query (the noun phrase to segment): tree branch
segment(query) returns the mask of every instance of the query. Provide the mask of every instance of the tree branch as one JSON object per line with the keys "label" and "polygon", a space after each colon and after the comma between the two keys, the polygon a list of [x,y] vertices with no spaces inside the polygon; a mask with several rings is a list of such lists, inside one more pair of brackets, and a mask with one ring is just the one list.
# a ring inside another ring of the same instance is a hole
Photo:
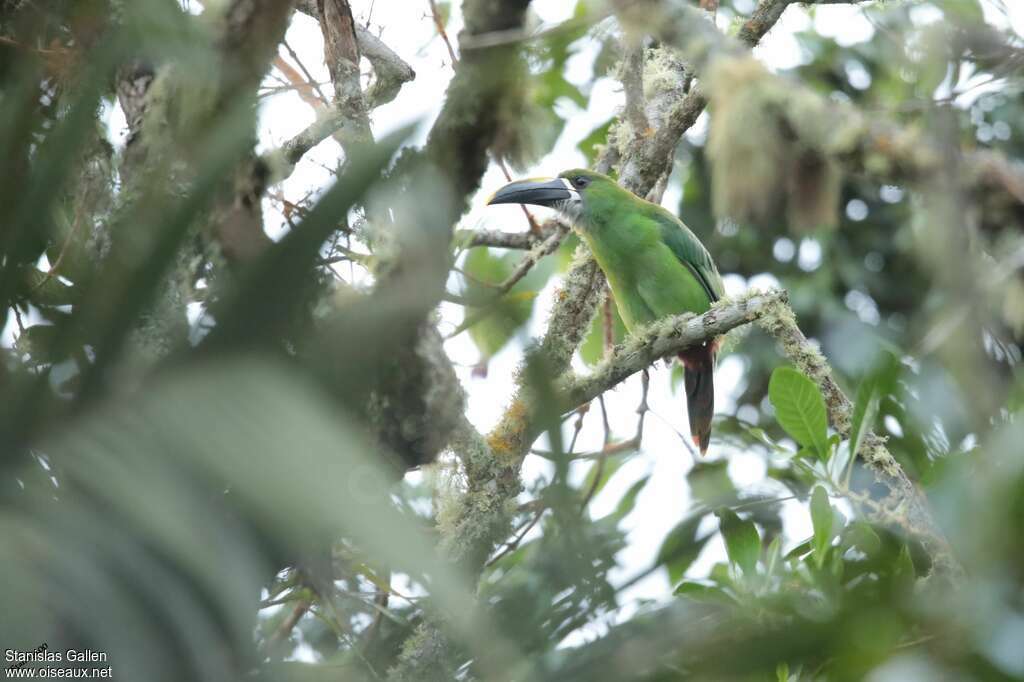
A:
{"label": "tree branch", "polygon": [[[784,0],[765,0],[740,32],[744,44],[720,33],[699,11],[682,3],[657,0],[618,1],[621,18],[627,25],[653,28],[659,39],[678,48],[708,84],[716,119],[709,148],[713,164],[716,209],[743,221],[772,217],[781,201],[792,224],[822,222],[826,207],[834,218],[836,169],[841,167],[886,183],[921,183],[934,176],[942,166],[941,143],[908,128],[863,115],[853,107],[838,105],[805,88],[770,73],[752,58],[747,48],[752,40],[759,39],[789,3]],[[1000,173],[992,174],[994,153],[965,152],[964,160],[967,171],[962,177],[965,188],[987,204],[1005,208],[996,215],[1018,217],[1024,229],[1024,217],[1015,188],[1024,187],[1024,170],[1009,163],[999,163]],[[670,134],[662,129],[642,155],[645,161],[635,164],[646,182],[652,182],[658,168],[666,168],[665,156],[676,144],[659,138]],[[685,123],[701,108],[703,95],[696,90],[682,103],[688,114],[675,113],[668,128]],[[780,171],[780,163],[763,164],[763,168],[745,168],[741,161],[755,151],[762,159],[777,156],[790,166]],[[750,110],[760,115],[757,126],[729,112]],[[749,131],[756,129],[756,141]],[[737,179],[737,167],[743,171]]]}
{"label": "tree branch", "polygon": [[478,229],[480,230],[460,230],[456,232],[455,241],[463,245],[467,248],[479,247],[483,246],[496,248],[526,250],[531,249],[538,243],[550,235],[550,231],[543,231],[538,235],[531,232],[507,232],[496,230]]}
{"label": "tree branch", "polygon": [[[354,34],[355,44],[346,43],[342,34],[345,27],[335,22],[320,20],[316,0],[297,3],[297,9],[318,20],[325,35],[325,45],[337,44],[335,57],[324,55],[329,65],[334,62],[336,67],[330,71],[335,84],[337,106],[318,111],[317,120],[283,144],[281,148],[268,154],[266,158],[281,157],[292,167],[313,147],[350,124],[355,126],[354,130],[340,135],[343,141],[367,138],[369,134],[368,111],[394,100],[403,85],[415,78],[415,72],[402,58],[369,30],[352,22],[350,31]],[[350,57],[363,56],[370,62],[374,70],[374,80],[364,94],[359,85],[358,60],[355,67],[343,57],[346,52]],[[342,16],[336,8],[329,10],[332,16]],[[324,0],[332,5],[340,0]],[[335,61],[340,55],[342,62]],[[360,88],[356,98],[356,87]],[[341,83],[334,79],[341,78]]]}
{"label": "tree branch", "polygon": [[647,132],[649,125],[644,109],[645,102],[643,84],[644,49],[642,44],[627,48],[622,64],[620,79],[623,85],[626,98],[624,112],[626,117],[636,134],[641,135]]}
{"label": "tree branch", "polygon": [[341,127],[335,132],[347,155],[351,155],[352,145],[363,144],[372,140],[367,106],[360,81],[360,53],[356,38],[355,23],[348,0],[317,0],[319,23],[324,39],[325,60],[334,86],[334,106],[342,122]]}
{"label": "tree branch", "polygon": [[[917,536],[922,541],[934,562],[933,571],[947,578],[958,578],[964,573],[934,519],[925,496],[887,449],[883,438],[869,431],[865,436],[856,455],[889,491],[888,512],[885,518],[879,519],[890,524],[894,521],[906,531]],[[798,326],[793,312],[784,297],[764,305],[757,317],[760,326],[778,341],[784,353],[802,373],[816,382],[824,397],[830,425],[844,438],[849,438],[852,423],[853,405],[835,381],[830,367],[817,346],[808,340]]]}
{"label": "tree branch", "polygon": [[357,42],[362,54],[373,66],[375,79],[366,92],[365,99],[370,110],[394,100],[403,85],[416,77],[415,72],[408,63],[376,36],[363,27],[357,25],[355,31]]}
{"label": "tree branch", "polygon": [[495,296],[502,296],[513,288],[521,279],[527,275],[532,268],[540,259],[553,253],[560,245],[569,232],[569,227],[563,223],[556,222],[555,230],[542,242],[528,252],[517,264],[515,268],[508,278],[497,286]]}
{"label": "tree branch", "polygon": [[585,376],[570,375],[559,381],[559,390],[563,397],[562,411],[566,412],[593,399],[662,358],[674,356],[682,350],[716,338],[735,328],[758,319],[772,306],[787,301],[787,296],[784,291],[776,289],[764,293],[754,292],[734,300],[724,300],[717,303],[705,314],[698,316],[687,314],[670,317],[655,323],[615,348],[611,355],[599,364],[592,374]]}
{"label": "tree branch", "polygon": [[[467,467],[468,490],[451,515],[454,520],[446,535],[457,556],[470,557],[471,565],[481,564],[502,539],[512,520],[505,509],[519,492],[519,465],[532,443],[531,433],[536,428],[529,416],[535,402],[525,379],[526,372],[521,372],[514,395],[500,422],[484,440],[477,435],[452,445]],[[546,373],[557,377],[567,370],[573,355],[587,331],[605,290],[605,278],[586,249],[581,247],[556,296],[545,334],[538,346],[529,352],[524,367],[542,358]],[[643,197],[652,189],[661,173],[633,173],[620,171],[620,183]],[[610,143],[598,163],[598,169],[606,168],[618,147]],[[672,149],[688,125],[676,125],[677,134]],[[476,527],[475,532],[466,532],[466,527]],[[701,100],[699,104],[701,111],[705,103]],[[481,234],[481,240],[491,236]]]}
{"label": "tree branch", "polygon": [[[558,381],[557,388],[562,414],[594,399],[664,357],[670,357],[689,347],[712,340],[735,328],[755,321],[778,341],[784,353],[800,371],[817,383],[825,398],[830,424],[842,437],[849,437],[853,406],[833,378],[831,368],[816,346],[807,339],[799,328],[784,291],[773,290],[763,293],[755,292],[734,300],[722,300],[701,316],[679,315],[655,323],[620,346],[588,376],[582,377],[570,374]],[[889,525],[896,524],[922,541],[935,563],[935,571],[946,578],[962,575],[962,570],[932,516],[924,495],[887,450],[884,440],[873,433],[868,433],[857,455],[889,491],[889,499],[880,505],[887,512],[881,520]],[[538,415],[528,413],[524,416],[530,440],[537,432]]]}

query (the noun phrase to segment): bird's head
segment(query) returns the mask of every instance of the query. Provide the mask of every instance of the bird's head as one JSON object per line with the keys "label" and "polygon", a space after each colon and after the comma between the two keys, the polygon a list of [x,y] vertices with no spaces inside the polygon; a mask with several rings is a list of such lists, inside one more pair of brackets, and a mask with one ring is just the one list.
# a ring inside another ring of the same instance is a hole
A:
{"label": "bird's head", "polygon": [[536,205],[556,209],[571,221],[577,223],[606,196],[614,196],[623,191],[611,178],[596,172],[584,169],[571,169],[561,173],[555,178],[538,178],[515,181],[503,187],[493,194],[487,204],[505,204],[514,203]]}

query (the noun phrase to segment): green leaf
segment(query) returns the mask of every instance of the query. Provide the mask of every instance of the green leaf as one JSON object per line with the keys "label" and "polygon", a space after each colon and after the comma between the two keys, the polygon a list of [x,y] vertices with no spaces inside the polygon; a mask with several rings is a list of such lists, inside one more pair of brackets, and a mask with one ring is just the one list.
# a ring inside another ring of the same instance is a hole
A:
{"label": "green leaf", "polygon": [[46,364],[59,362],[66,356],[56,352],[60,350],[58,340],[59,328],[53,325],[38,324],[27,328],[19,334],[14,344],[14,348],[18,353],[30,355],[33,364]]}
{"label": "green leaf", "polygon": [[655,565],[664,565],[668,572],[670,582],[675,583],[680,580],[699,555],[701,551],[713,533],[702,538],[697,538],[697,534],[700,524],[704,518],[704,514],[697,514],[682,521],[668,533],[659,550]]}
{"label": "green leaf", "polygon": [[787,559],[797,559],[802,557],[813,550],[812,541],[810,539],[799,544],[788,552],[785,557]]}
{"label": "green leaf", "polygon": [[776,670],[776,676],[777,682],[789,682],[789,668],[787,662],[782,662],[777,665]]}
{"label": "green leaf", "polygon": [[844,533],[842,543],[844,547],[855,547],[864,552],[866,555],[871,556],[879,552],[881,548],[881,540],[877,533],[868,522],[861,521],[854,521]]}
{"label": "green leaf", "polygon": [[811,501],[811,515],[814,532],[813,541],[813,554],[816,564],[820,568],[823,564],[831,543],[834,517],[827,493],[822,486],[816,486],[812,494]]}
{"label": "green leaf", "polygon": [[765,564],[766,568],[766,574],[770,576],[775,572],[781,555],[782,539],[782,535],[777,535],[770,544],[766,552]]}
{"label": "green leaf", "polygon": [[867,432],[873,428],[878,413],[880,398],[877,388],[877,381],[872,377],[859,385],[856,398],[849,441],[850,445],[849,449],[851,458],[855,458]]}
{"label": "green leaf", "polygon": [[[583,491],[590,491],[593,486],[593,495],[597,495],[605,486],[612,477],[630,457],[626,456],[617,456],[615,457],[605,457],[603,467],[599,461],[595,461],[588,471],[587,475],[580,489]],[[599,477],[595,487],[595,477]]]}
{"label": "green leaf", "polygon": [[773,371],[769,384],[769,398],[776,412],[776,416],[783,429],[800,444],[811,449],[824,461],[828,458],[827,416],[824,400],[816,384],[810,379],[791,367],[779,367]]}
{"label": "green leaf", "polygon": [[592,165],[596,160],[598,152],[598,147],[606,142],[608,133],[614,118],[609,118],[607,121],[595,128],[577,144],[577,149],[585,155],[588,165]]}
{"label": "green leaf", "polygon": [[679,583],[672,594],[701,602],[728,603],[735,601],[723,589],[717,586],[690,581]]}
{"label": "green leaf", "polygon": [[620,521],[633,511],[639,494],[649,481],[650,476],[644,476],[630,487],[620,500],[615,510],[608,516],[618,521]]}
{"label": "green leaf", "polygon": [[916,577],[916,572],[913,561],[907,546],[903,545],[898,556],[893,572],[894,579],[901,585],[903,590],[912,590]]}
{"label": "green leaf", "polygon": [[745,575],[754,575],[757,562],[761,552],[761,540],[754,523],[740,519],[732,510],[724,508],[716,513],[720,520],[720,528],[725,542],[728,555],[731,562],[740,567]]}
{"label": "green leaf", "polygon": [[734,502],[737,498],[737,492],[727,472],[727,465],[726,461],[706,462],[701,461],[695,464],[686,477],[693,497],[709,507],[716,507]]}
{"label": "green leaf", "polygon": [[[467,326],[471,337],[484,358],[490,358],[502,349],[515,334],[528,320],[532,312],[535,292],[527,289],[528,284],[525,277],[508,294],[490,302],[485,307],[471,311],[462,325]],[[487,300],[494,297],[494,290],[483,283],[498,284],[510,276],[520,255],[509,253],[499,256],[489,248],[477,248],[469,251],[464,264],[464,270],[469,275],[467,283],[467,297],[471,300]]]}
{"label": "green leaf", "polygon": [[[61,622],[77,622],[101,639],[156,653],[163,668],[143,657],[124,661],[125,679],[157,679],[171,671],[170,679],[198,679],[204,667],[231,675],[216,653],[203,653],[203,637],[215,632],[225,646],[250,640],[253,626],[253,596],[283,561],[328,538],[348,538],[377,563],[403,571],[431,586],[431,596],[466,640],[493,641],[486,622],[475,620],[472,593],[442,558],[420,521],[393,501],[395,474],[378,444],[365,437],[365,425],[350,417],[307,376],[279,362],[250,358],[221,358],[217,364],[162,373],[136,394],[115,398],[67,423],[56,424],[37,447],[59,466],[61,499],[56,505],[52,494],[27,498],[0,514],[5,539],[34,551],[6,553],[0,565],[8,589],[0,599],[0,611],[29,613],[29,605],[43,593],[55,597],[53,613],[25,619],[32,631],[51,631]],[[175,660],[171,652],[196,651],[195,660]],[[146,580],[130,580],[130,570],[145,571]],[[0,634],[13,632],[4,622]],[[163,644],[161,633],[175,645]]]}
{"label": "green leaf", "polygon": [[58,306],[73,304],[77,297],[77,290],[61,281],[56,275],[43,272],[35,268],[31,268],[26,271],[26,283],[30,292],[29,296],[32,302],[37,305]]}
{"label": "green leaf", "polygon": [[984,18],[984,13],[979,0],[943,0],[937,4],[951,22],[962,24],[970,24],[979,25],[985,23]]}
{"label": "green leaf", "polygon": [[851,456],[855,456],[861,445],[864,437],[873,427],[878,413],[880,402],[884,395],[891,392],[899,370],[899,363],[897,358],[891,354],[885,354],[879,366],[874,370],[861,382],[857,392],[853,414],[849,440]]}

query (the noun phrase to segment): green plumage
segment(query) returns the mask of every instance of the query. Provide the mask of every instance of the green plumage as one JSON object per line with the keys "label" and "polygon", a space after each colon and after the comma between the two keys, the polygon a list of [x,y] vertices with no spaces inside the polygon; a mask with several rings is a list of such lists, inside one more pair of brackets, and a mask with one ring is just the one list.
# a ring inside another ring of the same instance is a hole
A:
{"label": "green plumage", "polygon": [[[576,187],[582,199],[576,205],[568,204],[562,208],[573,218],[576,229],[590,248],[608,281],[621,317],[629,330],[667,316],[688,312],[703,313],[724,294],[721,277],[708,251],[683,222],[660,206],[637,197],[605,176],[587,170],[570,170],[560,175]],[[703,453],[708,447],[714,407],[713,373],[716,344],[708,344],[678,354],[686,370],[684,379],[691,432],[695,443]]]}
{"label": "green plumage", "polygon": [[590,181],[580,192],[583,197],[582,205],[574,220],[578,232],[590,248],[608,280],[624,323],[630,330],[666,316],[687,312],[702,313],[723,295],[722,280],[710,255],[695,235],[677,218],[662,207],[637,197],[605,176],[590,171],[572,170],[560,175],[565,178],[587,177]]}
{"label": "green plumage", "polygon": [[[723,295],[722,280],[710,255],[694,234],[676,217],[661,207],[637,197],[604,175],[581,169],[563,172],[557,179],[522,180],[510,183],[492,195],[489,204],[526,203],[555,208],[567,216],[591,250],[608,281],[620,315],[628,329],[632,330],[665,317],[688,312],[703,313]],[[717,343],[709,343],[680,352],[678,356],[685,368],[684,379],[691,433],[701,452],[705,452],[709,444],[714,405],[713,371]]]}

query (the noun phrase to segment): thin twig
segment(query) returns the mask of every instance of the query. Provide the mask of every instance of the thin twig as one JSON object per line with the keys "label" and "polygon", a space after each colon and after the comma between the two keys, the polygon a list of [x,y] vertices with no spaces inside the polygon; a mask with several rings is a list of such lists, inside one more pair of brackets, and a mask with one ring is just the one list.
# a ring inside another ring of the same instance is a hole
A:
{"label": "thin twig", "polygon": [[376,608],[376,612],[373,620],[363,634],[363,639],[362,648],[364,652],[370,647],[377,636],[379,632],[381,623],[385,616],[390,597],[391,591],[390,583],[392,575],[390,570],[386,570],[383,578],[388,589],[379,586],[373,603]]}
{"label": "thin twig", "polygon": [[83,222],[81,208],[77,207],[75,213],[75,217],[71,228],[62,246],[57,258],[51,265],[43,277],[33,288],[31,293],[34,293],[44,286],[57,272],[66,254],[69,250],[70,246],[80,227]]}
{"label": "thin twig", "polygon": [[533,248],[557,229],[558,220],[548,220],[540,226],[540,233],[535,235],[531,232],[506,232],[498,230],[461,230],[456,233],[455,242],[464,248],[480,247],[484,246],[505,249],[528,250]]}
{"label": "thin twig", "polygon": [[557,230],[536,248],[528,253],[520,260],[512,274],[496,288],[496,297],[500,297],[512,289],[519,281],[523,279],[537,262],[543,257],[551,254],[558,248],[569,231],[560,225]]}
{"label": "thin twig", "polygon": [[598,397],[601,412],[603,425],[603,445],[601,454],[598,458],[595,467],[593,479],[580,504],[580,513],[582,514],[595,494],[600,484],[601,479],[603,475],[607,459],[607,452],[611,439],[611,432],[607,410],[603,395]]}
{"label": "thin twig", "polygon": [[19,336],[25,333],[25,329],[17,303],[11,307],[14,312],[16,323],[19,330]]}
{"label": "thin twig", "polygon": [[282,43],[290,55],[304,75],[311,86],[317,93],[320,99],[326,106],[330,106],[330,100],[320,88],[316,80],[294,49],[290,45],[287,39],[283,39]]}
{"label": "thin twig", "polygon": [[287,639],[296,625],[309,610],[312,604],[309,599],[303,599],[297,604],[279,626],[265,641],[262,648],[264,654],[269,653],[278,643]]}
{"label": "thin twig", "polygon": [[504,549],[488,561],[484,567],[490,567],[502,558],[518,548],[524,538],[540,519],[547,507],[543,507],[536,511],[532,519],[516,537],[505,545]]}
{"label": "thin twig", "polygon": [[574,452],[578,437],[582,429],[585,415],[589,412],[591,403],[585,403],[576,410],[577,419],[574,425],[574,432],[570,441],[570,444],[566,454],[571,458]]}
{"label": "thin twig", "polygon": [[459,61],[454,49],[445,29],[445,27],[435,0],[428,0],[432,16],[435,26],[447,49],[451,60],[451,64],[453,68]]}

